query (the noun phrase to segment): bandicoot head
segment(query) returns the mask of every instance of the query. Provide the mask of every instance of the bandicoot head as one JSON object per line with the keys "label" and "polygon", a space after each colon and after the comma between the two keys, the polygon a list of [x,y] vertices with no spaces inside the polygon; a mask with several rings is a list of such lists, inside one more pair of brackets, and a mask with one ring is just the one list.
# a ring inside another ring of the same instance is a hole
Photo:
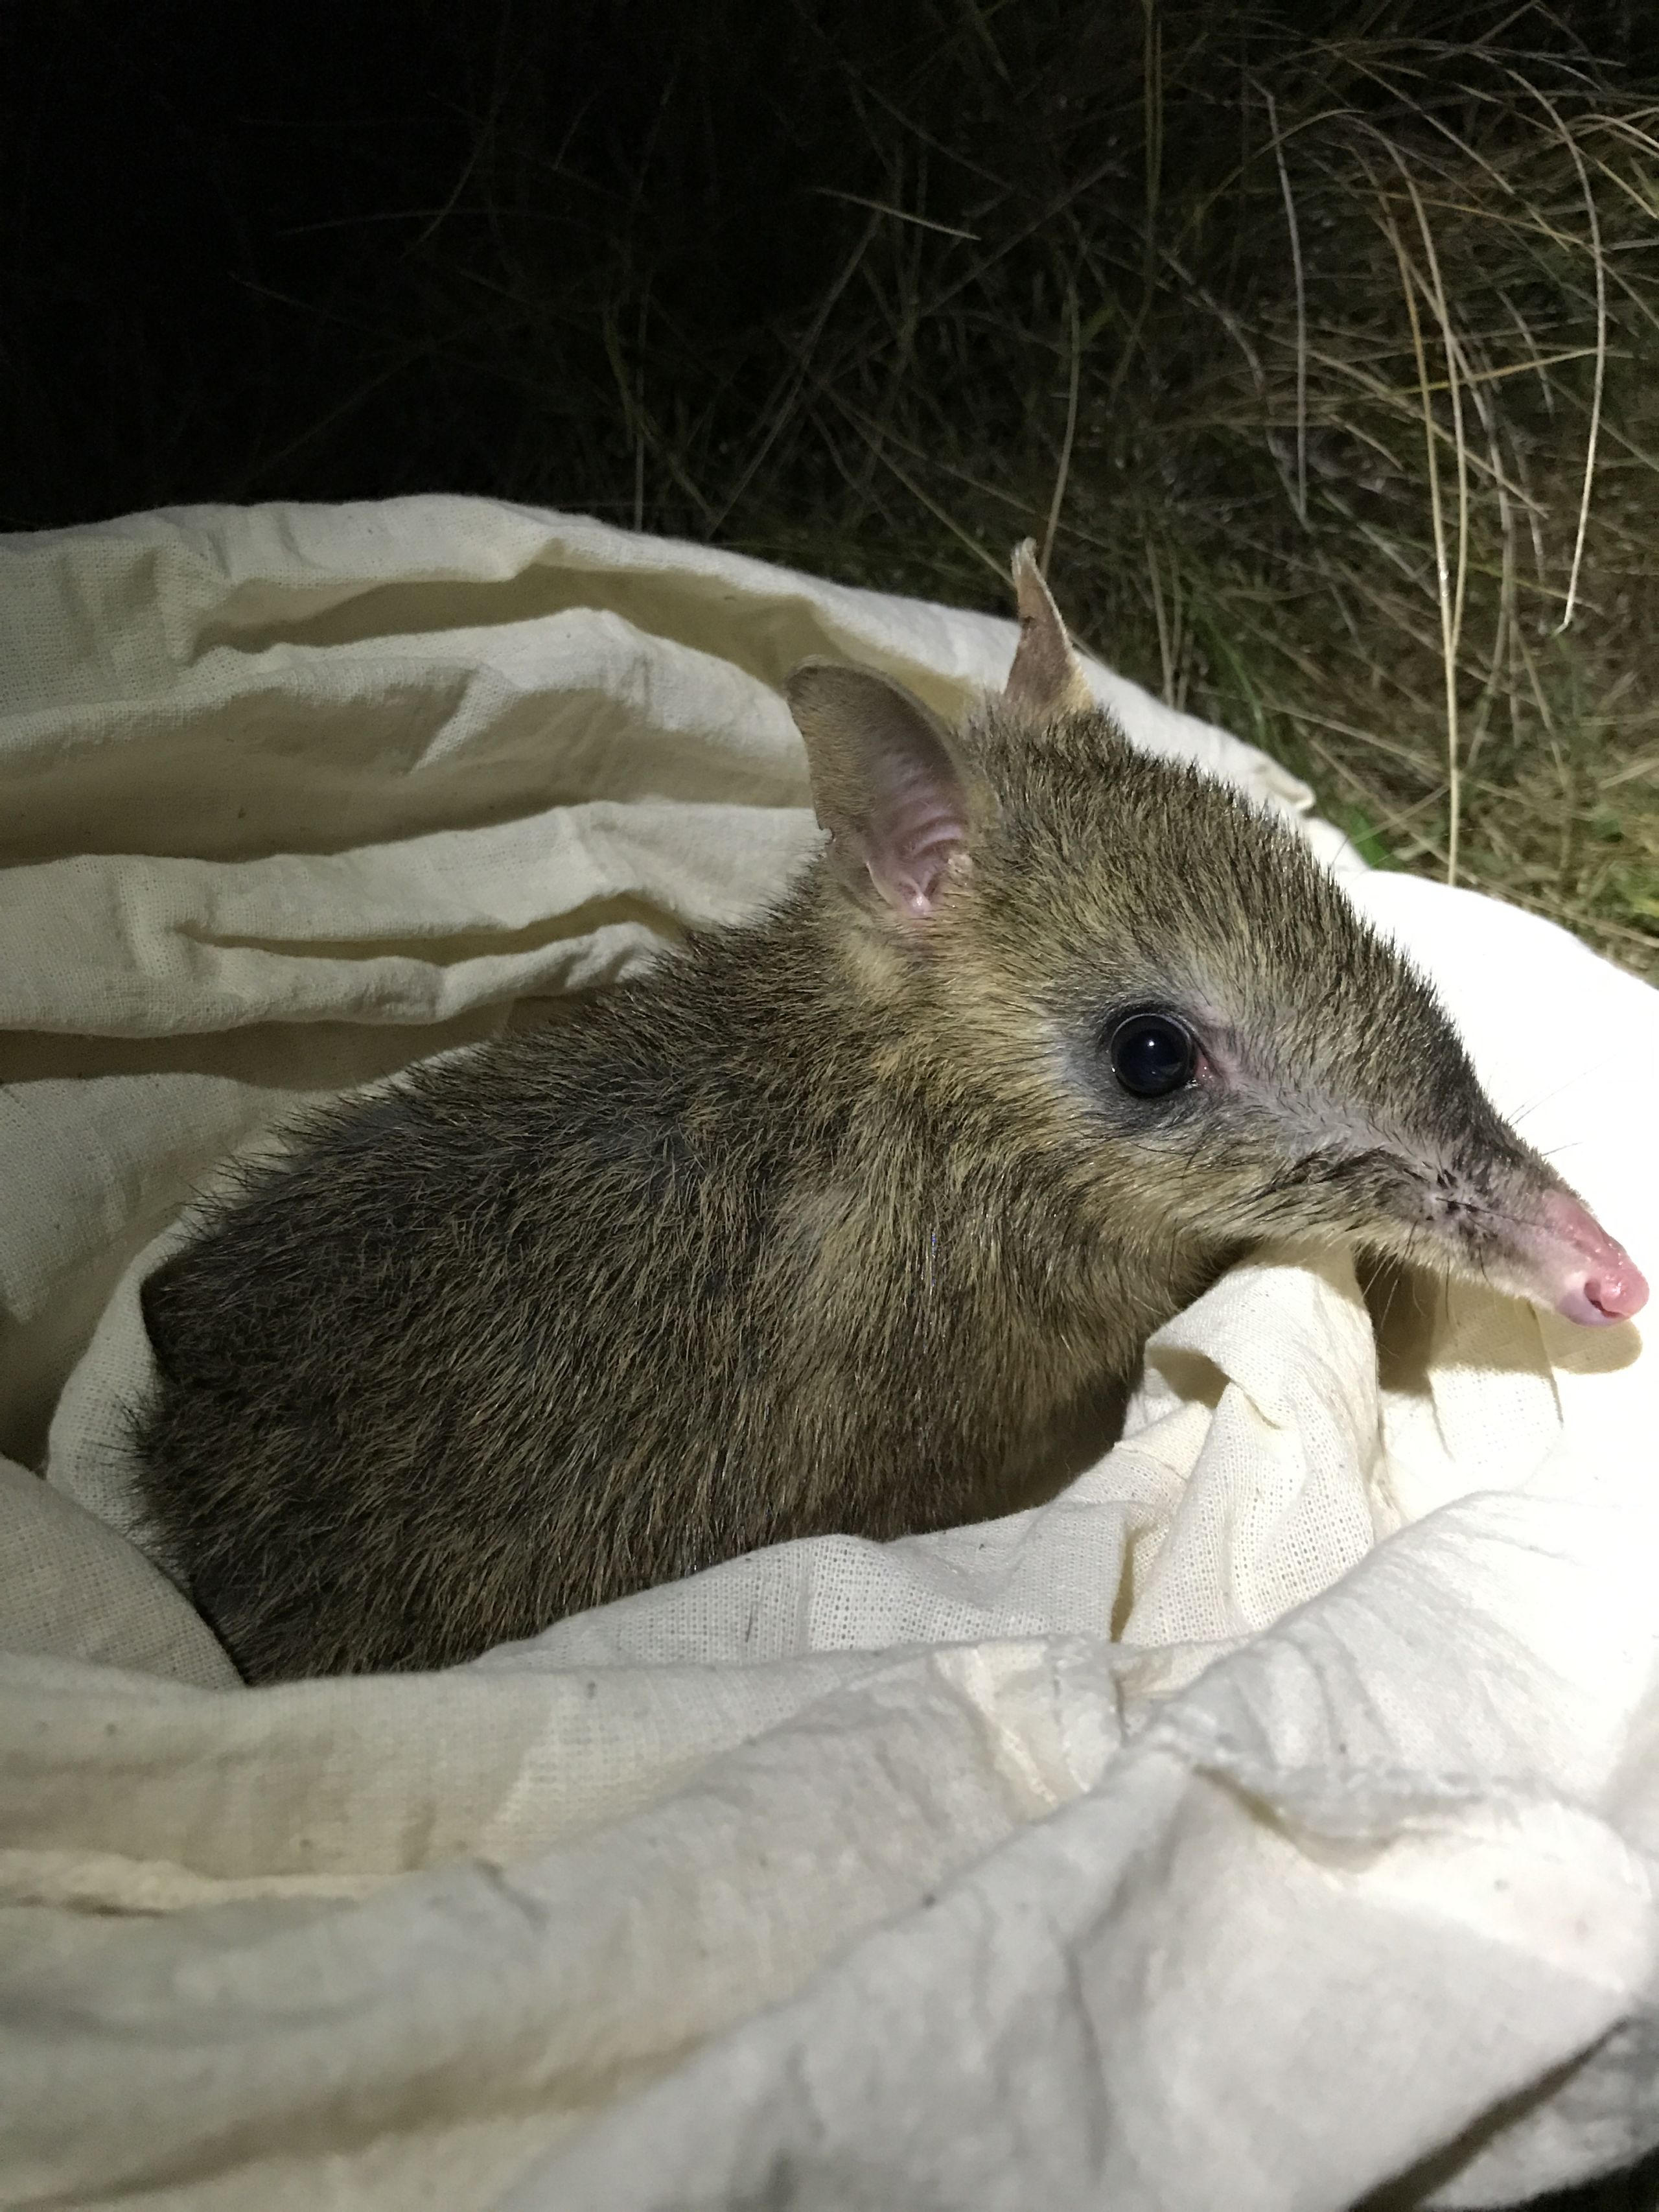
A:
{"label": "bandicoot head", "polygon": [[1027,544],[1014,557],[1022,636],[1005,693],[951,730],[898,684],[870,671],[810,661],[791,679],[789,702],[808,746],[815,805],[830,842],[822,880],[859,989],[905,1016],[928,1074],[1027,1155],[1041,1154],[1119,1241],[1138,1232],[1151,1250],[1171,1237],[1221,1250],[1279,1237],[1328,1238],[1488,1282],[1589,1325],[1617,1322],[1641,1310],[1647,1285],[1628,1255],[1493,1109],[1429,984],[1362,920],[1294,831],[1208,775],[1137,752],[1094,700]]}

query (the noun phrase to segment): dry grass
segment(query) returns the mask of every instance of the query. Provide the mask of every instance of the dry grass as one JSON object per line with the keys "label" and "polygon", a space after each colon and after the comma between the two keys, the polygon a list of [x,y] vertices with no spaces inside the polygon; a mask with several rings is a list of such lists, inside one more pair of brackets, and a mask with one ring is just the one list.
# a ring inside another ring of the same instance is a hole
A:
{"label": "dry grass", "polygon": [[[775,454],[805,441],[830,455],[845,483],[827,542],[879,510],[918,584],[962,589],[964,563],[1030,523],[1053,539],[1057,583],[1094,643],[1172,702],[1228,723],[1304,769],[1370,855],[1476,884],[1564,920],[1613,956],[1650,973],[1659,948],[1659,738],[1644,683],[1648,604],[1655,578],[1652,380],[1659,318],[1651,111],[1582,67],[1480,48],[1343,40],[1269,59],[1216,90],[1205,46],[1176,52],[1149,40],[1144,99],[1237,149],[1218,178],[1146,191],[1139,241],[1073,197],[1049,218],[1050,265],[1018,347],[1024,421],[988,421],[984,362],[1014,352],[995,257],[890,218],[864,241],[860,278],[880,311],[844,349],[793,378],[763,431]],[[820,506],[811,526],[749,527],[751,541],[820,560]],[[1152,121],[1149,171],[1174,167]],[[942,351],[959,356],[953,374],[918,373]],[[890,199],[901,207],[907,179],[896,156]]]}
{"label": "dry grass", "polygon": [[820,127],[792,214],[802,276],[734,301],[727,268],[757,190],[732,145],[707,236],[660,216],[694,132],[735,135],[723,51],[740,36],[731,9],[710,9],[676,51],[671,89],[627,183],[581,140],[550,158],[542,118],[505,82],[486,106],[470,173],[418,242],[429,354],[522,364],[515,487],[882,585],[998,605],[1007,545],[1033,531],[1082,635],[1168,699],[1232,726],[1300,768],[1371,858],[1480,886],[1562,920],[1638,972],[1659,974],[1659,725],[1647,696],[1659,459],[1659,107],[1540,11],[1372,7],[1360,27],[1322,35],[1316,10],[1242,12],[1208,0],[1146,0],[1139,9],[936,0],[884,33],[854,10],[829,46],[811,9],[788,14],[769,59]]}

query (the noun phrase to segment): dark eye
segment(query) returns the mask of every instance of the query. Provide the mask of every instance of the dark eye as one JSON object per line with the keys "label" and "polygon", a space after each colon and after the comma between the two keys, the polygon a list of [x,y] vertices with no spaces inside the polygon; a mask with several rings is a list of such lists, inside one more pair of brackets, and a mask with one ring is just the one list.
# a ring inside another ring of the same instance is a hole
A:
{"label": "dark eye", "polygon": [[1164,1097],[1191,1082],[1197,1062],[1197,1048],[1192,1035],[1180,1021],[1161,1013],[1144,1012],[1126,1016],[1111,1031],[1106,1046],[1113,1072],[1121,1089],[1139,1098]]}

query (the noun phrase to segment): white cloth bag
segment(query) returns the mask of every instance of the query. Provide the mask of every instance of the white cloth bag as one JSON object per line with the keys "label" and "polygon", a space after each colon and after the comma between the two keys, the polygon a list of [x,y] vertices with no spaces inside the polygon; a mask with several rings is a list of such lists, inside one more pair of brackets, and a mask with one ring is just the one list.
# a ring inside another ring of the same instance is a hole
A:
{"label": "white cloth bag", "polygon": [[[884,665],[945,709],[1006,672],[1012,624],[835,586],[737,557],[486,501],[432,498],[352,507],[179,511],[0,544],[0,2202],[188,2212],[297,2208],[1111,2207],[1111,2212],[1335,2211],[1395,2175],[1401,2203],[1500,2203],[1620,2161],[1659,2140],[1659,1631],[1656,1385],[1635,1326],[1592,1334],[1462,1287],[1374,1327],[1346,1266],[1275,1253],[1237,1271],[1156,1340],[1125,1443],[1049,1506],[996,1523],[883,1547],[839,1538],[787,1546],[581,1618],[447,1674],[245,1689],[187,1603],[136,1546],[124,1425],[147,1374],[135,1285],[192,1189],[303,1101],[490,1033],[523,1001],[627,975],[681,922],[735,916],[773,890],[811,847],[803,758],[777,686],[808,652]],[[1496,1098],[1650,1268],[1659,1250],[1650,1102],[1659,1089],[1659,1000],[1549,925],[1469,895],[1361,869],[1334,831],[1305,824],[1365,908],[1433,972]],[[1262,756],[1101,672],[1100,688],[1137,741],[1200,760],[1303,816],[1308,794]]]}

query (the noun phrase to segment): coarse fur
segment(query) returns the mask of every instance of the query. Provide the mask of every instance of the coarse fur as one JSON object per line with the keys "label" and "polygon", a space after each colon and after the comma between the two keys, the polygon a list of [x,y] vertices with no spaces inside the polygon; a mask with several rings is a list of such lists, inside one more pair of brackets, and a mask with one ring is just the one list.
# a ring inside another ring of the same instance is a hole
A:
{"label": "coarse fur", "polygon": [[[771,914],[707,935],[568,1022],[508,1036],[313,1118],[283,1157],[252,1167],[143,1288],[160,1382],[136,1425],[145,1507],[167,1555],[249,1680],[454,1663],[574,1612],[781,1539],[841,1529],[881,1539],[990,1515],[1099,1449],[1147,1338],[1242,1251],[1268,1236],[1333,1239],[1501,1279],[1554,1176],[1497,1116],[1428,986],[1364,924],[1296,834],[1198,770],[1142,755],[1091,705],[1028,559],[1019,575],[1027,640],[1008,690],[949,732],[886,678],[812,665],[792,687],[829,843]],[[1170,1099],[1130,1097],[1114,1079],[1106,1043],[1126,1011],[1174,1008],[1202,1044],[1194,1079]]]}

